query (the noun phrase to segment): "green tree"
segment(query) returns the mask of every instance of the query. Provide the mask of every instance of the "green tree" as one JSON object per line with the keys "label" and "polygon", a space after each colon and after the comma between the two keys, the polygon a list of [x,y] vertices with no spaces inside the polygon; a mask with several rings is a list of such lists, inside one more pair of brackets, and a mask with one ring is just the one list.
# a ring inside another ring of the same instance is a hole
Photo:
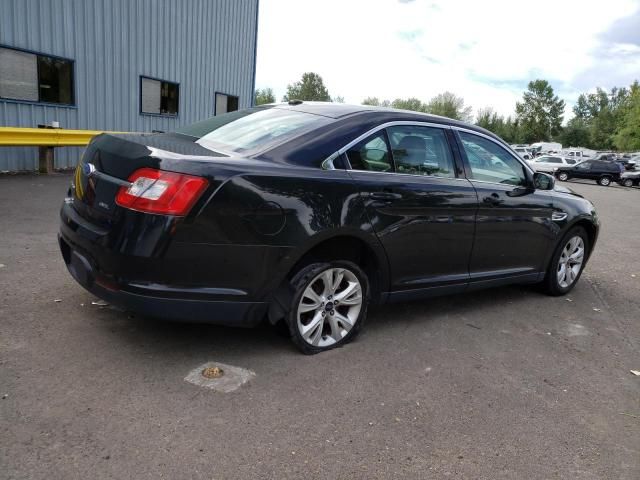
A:
{"label": "green tree", "polygon": [[624,103],[620,106],[619,125],[616,133],[613,138],[614,143],[617,148],[624,151],[636,151],[640,150],[640,84],[636,80],[630,89],[629,93]]}
{"label": "green tree", "polygon": [[386,100],[380,101],[378,97],[367,97],[362,101],[362,105],[376,106],[385,107],[390,107],[392,103],[388,100]]}
{"label": "green tree", "polygon": [[568,147],[587,147],[591,145],[590,140],[590,131],[588,123],[583,118],[576,116],[568,122],[567,126],[564,127],[558,138],[562,145]]}
{"label": "green tree", "polygon": [[272,103],[276,101],[274,93],[272,88],[266,88],[264,89],[256,89],[254,96],[254,105],[260,105]]}
{"label": "green tree", "polygon": [[335,103],[345,103],[344,97],[340,96],[336,96],[332,98],[331,101]]}
{"label": "green tree", "polygon": [[418,99],[414,97],[405,99],[397,98],[391,102],[391,107],[399,109],[421,112],[425,112],[425,105]]}
{"label": "green tree", "polygon": [[287,86],[287,91],[282,100],[286,102],[294,99],[298,100],[313,101],[332,101],[328,91],[323,82],[321,76],[313,72],[305,72],[302,76],[301,80]]}
{"label": "green tree", "polygon": [[471,121],[471,115],[472,107],[464,105],[464,100],[449,92],[445,92],[434,97],[427,103],[422,102],[421,100],[415,97],[405,98],[396,98],[391,102],[388,100],[381,100],[377,97],[366,97],[361,104],[366,105],[388,107],[431,114],[444,116],[455,119],[466,121]]}
{"label": "green tree", "polygon": [[444,92],[433,97],[424,107],[424,111],[431,114],[438,115],[458,120],[469,122],[472,120],[472,106],[465,106],[464,99],[450,92]]}
{"label": "green tree", "polygon": [[523,143],[523,137],[519,122],[517,118],[513,120],[510,115],[505,121],[504,126],[504,132],[500,136],[507,142],[511,144],[519,143]]}
{"label": "green tree", "polygon": [[523,95],[523,102],[516,102],[516,114],[521,130],[522,136],[527,143],[543,140],[549,140],[561,131],[565,102],[556,96],[552,87],[546,80],[539,79],[528,83],[528,89]]}
{"label": "green tree", "polygon": [[609,93],[598,87],[594,93],[580,95],[573,109],[577,119],[581,120],[588,130],[589,136],[585,145],[597,149],[611,149],[615,147],[614,136],[621,126],[624,107],[630,95],[630,91],[626,88],[613,87]]}
{"label": "green tree", "polygon": [[497,121],[498,117],[497,113],[490,107],[485,107],[487,108],[482,108],[477,111],[475,124],[479,126],[488,130],[493,131],[493,127]]}
{"label": "green tree", "polygon": [[584,94],[580,94],[578,98],[576,103],[573,108],[573,111],[576,117],[582,120],[588,120],[591,116],[591,110],[587,96]]}
{"label": "green tree", "polygon": [[498,115],[491,107],[487,107],[478,110],[476,117],[476,124],[481,127],[487,129],[500,137],[508,143],[519,143],[519,137],[518,124],[510,117],[505,118],[500,115]]}

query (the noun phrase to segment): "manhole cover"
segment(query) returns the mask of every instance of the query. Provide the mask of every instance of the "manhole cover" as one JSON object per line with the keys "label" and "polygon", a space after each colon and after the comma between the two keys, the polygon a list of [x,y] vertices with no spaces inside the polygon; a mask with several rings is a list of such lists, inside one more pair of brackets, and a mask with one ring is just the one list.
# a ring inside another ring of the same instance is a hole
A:
{"label": "manhole cover", "polygon": [[195,385],[221,392],[228,393],[236,390],[246,383],[256,375],[253,371],[230,365],[214,362],[209,362],[192,370],[184,379],[186,381]]}

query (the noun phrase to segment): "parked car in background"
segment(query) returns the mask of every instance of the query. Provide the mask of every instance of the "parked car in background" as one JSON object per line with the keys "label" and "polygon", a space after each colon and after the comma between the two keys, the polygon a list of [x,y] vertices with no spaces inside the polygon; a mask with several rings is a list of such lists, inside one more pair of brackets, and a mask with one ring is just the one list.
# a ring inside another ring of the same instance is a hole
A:
{"label": "parked car in background", "polygon": [[369,304],[402,301],[514,283],[539,284],[550,295],[565,295],[576,285],[596,242],[600,225],[592,202],[556,184],[554,177],[533,170],[498,137],[479,127],[446,118],[398,110],[339,104],[292,101],[288,104],[263,106],[220,115],[166,134],[100,134],[87,147],[61,207],[59,245],[70,274],[87,290],[112,304],[154,317],[242,326],[283,322],[297,347],[305,353],[315,353],[343,345],[353,338],[365,323]]}
{"label": "parked car in background", "polygon": [[561,167],[574,166],[579,162],[576,159],[567,157],[550,155],[544,155],[528,161],[529,165],[536,171],[548,173],[553,173]]}
{"label": "parked car in background", "polygon": [[623,156],[619,156],[621,157],[616,157],[615,162],[622,164],[625,169],[625,170],[632,171],[636,169],[637,163],[636,158],[627,157]]}
{"label": "parked car in background", "polygon": [[538,153],[544,154],[554,152],[560,152],[562,149],[562,144],[555,142],[538,142],[530,144],[530,148],[535,149]]}
{"label": "parked car in background", "polygon": [[603,186],[608,186],[613,182],[619,182],[624,168],[622,165],[616,162],[599,160],[586,160],[571,167],[561,167],[556,170],[555,175],[559,180],[564,181],[572,179],[586,179],[593,180]]}
{"label": "parked car in background", "polygon": [[561,151],[561,154],[564,156],[577,159],[581,161],[588,159],[593,158],[596,152],[592,150],[582,149],[570,149]]}
{"label": "parked car in background", "polygon": [[623,186],[628,187],[636,186],[640,186],[640,171],[635,171],[631,172],[626,172],[622,174],[620,179],[618,183]]}
{"label": "parked car in background", "polygon": [[522,158],[525,160],[529,160],[533,158],[532,154],[528,148],[524,147],[514,146],[516,147],[512,147],[515,152]]}
{"label": "parked car in background", "polygon": [[593,160],[597,160],[612,161],[617,159],[616,154],[612,152],[597,152],[595,156],[594,155]]}

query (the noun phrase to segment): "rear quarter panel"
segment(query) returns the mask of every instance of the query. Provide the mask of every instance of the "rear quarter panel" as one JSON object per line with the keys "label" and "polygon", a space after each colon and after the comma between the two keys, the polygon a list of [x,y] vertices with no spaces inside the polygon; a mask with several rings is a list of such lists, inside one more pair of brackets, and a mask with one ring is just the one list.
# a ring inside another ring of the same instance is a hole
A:
{"label": "rear quarter panel", "polygon": [[262,300],[278,287],[299,259],[315,245],[336,236],[356,237],[366,242],[374,251],[386,272],[387,264],[383,250],[366,216],[358,190],[346,171],[294,166],[276,166],[272,170],[263,169],[242,173],[229,178],[208,201],[193,222],[182,225],[175,235],[173,249],[189,257],[196,251],[203,262],[195,268],[202,270],[208,282],[221,287],[239,288],[245,290],[252,299]]}

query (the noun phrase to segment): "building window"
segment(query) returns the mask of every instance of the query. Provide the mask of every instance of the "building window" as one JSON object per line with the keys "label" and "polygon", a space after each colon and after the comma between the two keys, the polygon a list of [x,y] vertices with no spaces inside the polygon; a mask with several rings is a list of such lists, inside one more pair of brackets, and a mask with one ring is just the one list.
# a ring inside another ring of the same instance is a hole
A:
{"label": "building window", "polygon": [[179,84],[171,82],[141,76],[141,113],[148,114],[175,116],[178,114],[179,102]]}
{"label": "building window", "polygon": [[74,66],[72,60],[49,56],[0,46],[0,98],[6,99],[69,105],[74,105]]}
{"label": "building window", "polygon": [[215,93],[215,115],[219,115],[230,112],[238,110],[239,97],[225,94],[221,93]]}

